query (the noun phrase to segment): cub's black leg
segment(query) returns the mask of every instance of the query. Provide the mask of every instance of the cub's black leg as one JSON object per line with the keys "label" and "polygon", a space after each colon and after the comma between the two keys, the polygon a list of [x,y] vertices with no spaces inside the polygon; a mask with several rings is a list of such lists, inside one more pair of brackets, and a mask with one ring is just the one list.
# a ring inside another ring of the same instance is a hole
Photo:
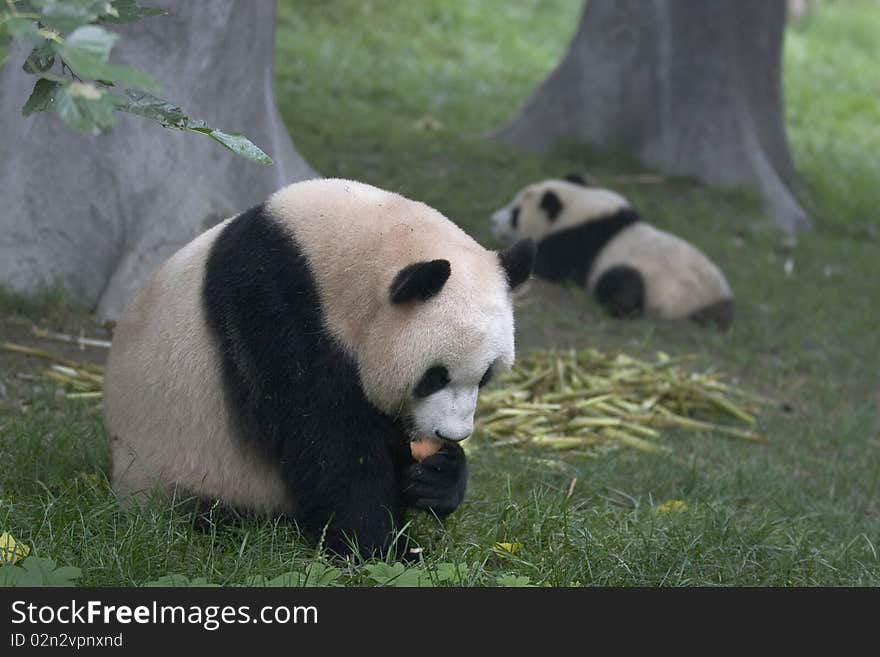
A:
{"label": "cub's black leg", "polygon": [[440,450],[435,454],[426,458],[420,462],[415,462],[404,468],[402,482],[403,501],[408,506],[418,509],[430,511],[441,517],[448,515],[458,507],[463,500],[467,483],[467,464],[463,449],[456,442],[444,441]]}
{"label": "cub's black leg", "polygon": [[705,307],[691,315],[692,320],[701,325],[706,325],[713,326],[723,332],[729,330],[732,324],[734,316],[734,304],[733,300],[728,299],[710,305]]}
{"label": "cub's black leg", "polygon": [[594,295],[598,303],[613,317],[623,318],[638,317],[643,313],[645,301],[644,281],[640,272],[629,266],[620,265],[610,268],[599,277],[594,290]]}

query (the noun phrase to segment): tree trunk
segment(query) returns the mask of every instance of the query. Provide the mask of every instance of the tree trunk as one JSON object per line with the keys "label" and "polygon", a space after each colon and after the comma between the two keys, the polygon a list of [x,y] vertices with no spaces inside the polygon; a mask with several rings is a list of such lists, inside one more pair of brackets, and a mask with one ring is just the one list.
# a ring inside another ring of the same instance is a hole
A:
{"label": "tree trunk", "polygon": [[785,134],[781,82],[781,67],[785,9],[785,0],[589,0],[573,42],[559,65],[538,88],[509,124],[494,135],[517,147],[535,151],[545,150],[558,140],[568,139],[621,149],[633,154],[646,164],[669,174],[688,176],[719,187],[748,186],[760,190],[768,212],[782,229],[792,232],[810,224],[794,195],[796,177]]}
{"label": "tree trunk", "polygon": [[19,112],[36,80],[19,69],[26,52],[11,53],[0,74],[0,281],[22,292],[58,283],[105,318],[117,317],[129,297],[161,262],[182,245],[215,223],[265,199],[275,188],[316,175],[295,150],[278,113],[273,92],[274,0],[242,3],[235,0],[153,0],[147,4],[165,8],[169,15],[143,19],[130,26],[121,26],[117,62],[141,68],[161,83],[159,94],[180,105],[191,116],[222,130],[243,132],[275,160],[274,166],[261,166],[237,156],[206,137],[165,129],[146,119],[122,114],[110,135],[89,138],[70,132],[54,114],[42,113],[24,119]]}

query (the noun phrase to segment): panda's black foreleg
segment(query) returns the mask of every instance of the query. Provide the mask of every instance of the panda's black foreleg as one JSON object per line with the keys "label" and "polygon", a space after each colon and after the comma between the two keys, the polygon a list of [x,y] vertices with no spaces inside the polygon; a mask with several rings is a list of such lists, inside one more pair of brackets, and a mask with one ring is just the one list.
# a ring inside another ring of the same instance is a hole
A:
{"label": "panda's black foreleg", "polygon": [[468,472],[465,454],[460,445],[451,441],[444,441],[441,449],[435,454],[424,459],[420,462],[412,462],[403,469],[401,485],[404,503],[410,507],[435,513],[439,518],[448,515],[460,505],[464,498],[467,482]]}
{"label": "panda's black foreleg", "polygon": [[[357,551],[362,557],[385,556],[400,526],[403,507],[395,461],[382,436],[361,429],[348,432],[345,439],[332,440],[327,433],[310,445],[307,454],[291,455],[284,459],[283,473],[295,497],[295,520],[309,539],[321,542],[325,550],[341,555],[347,555]],[[398,556],[403,546],[394,546]]]}

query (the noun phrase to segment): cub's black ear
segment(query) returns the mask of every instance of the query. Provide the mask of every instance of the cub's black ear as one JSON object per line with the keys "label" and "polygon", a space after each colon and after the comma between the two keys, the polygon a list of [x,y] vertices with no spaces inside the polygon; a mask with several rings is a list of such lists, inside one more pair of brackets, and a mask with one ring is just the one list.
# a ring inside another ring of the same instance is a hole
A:
{"label": "cub's black ear", "polygon": [[572,172],[565,176],[564,180],[583,186],[589,186],[587,181],[580,173]]}
{"label": "cub's black ear", "polygon": [[508,249],[498,253],[499,260],[505,272],[510,289],[515,289],[525,282],[531,275],[535,259],[536,247],[533,239],[524,239],[517,242]]}
{"label": "cub's black ear", "polygon": [[419,262],[407,266],[398,272],[389,289],[391,304],[400,304],[415,300],[424,301],[435,295],[441,290],[451,273],[451,267],[449,261],[444,259]]}
{"label": "cub's black ear", "polygon": [[563,208],[563,205],[557,194],[553,191],[547,191],[542,195],[539,206],[547,216],[549,221],[553,221],[561,212]]}

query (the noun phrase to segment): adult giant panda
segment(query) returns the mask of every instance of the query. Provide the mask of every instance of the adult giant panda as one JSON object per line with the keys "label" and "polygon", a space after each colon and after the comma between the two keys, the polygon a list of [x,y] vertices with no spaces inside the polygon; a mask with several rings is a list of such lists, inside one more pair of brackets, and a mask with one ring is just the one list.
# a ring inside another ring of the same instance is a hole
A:
{"label": "adult giant panda", "polygon": [[[514,328],[510,292],[530,276],[535,247],[527,239],[500,253],[486,250],[436,210],[393,193],[348,180],[321,179],[294,184],[272,195],[268,201],[206,231],[171,257],[133,299],[117,324],[106,373],[105,423],[112,446],[114,487],[122,494],[136,494],[159,487],[253,511],[292,514],[306,534],[317,539],[325,529],[325,547],[340,554],[349,551],[353,540],[364,555],[385,549],[405,507],[430,510],[442,516],[454,510],[463,498],[467,475],[464,453],[458,443],[471,433],[478,390],[494,375],[510,367],[514,358]],[[427,436],[443,444],[437,453],[417,462],[407,441]]]}
{"label": "adult giant panda", "polygon": [[612,316],[623,317],[647,314],[664,319],[689,318],[701,323],[713,324],[725,331],[732,324],[734,304],[731,290],[721,271],[697,248],[680,238],[646,223],[623,196],[609,190],[587,186],[582,178],[572,175],[565,179],[551,179],[527,186],[516,194],[512,202],[491,215],[492,231],[503,242],[528,237],[537,242],[535,275],[554,281],[570,280],[584,286]]}

